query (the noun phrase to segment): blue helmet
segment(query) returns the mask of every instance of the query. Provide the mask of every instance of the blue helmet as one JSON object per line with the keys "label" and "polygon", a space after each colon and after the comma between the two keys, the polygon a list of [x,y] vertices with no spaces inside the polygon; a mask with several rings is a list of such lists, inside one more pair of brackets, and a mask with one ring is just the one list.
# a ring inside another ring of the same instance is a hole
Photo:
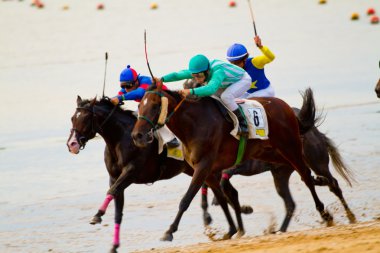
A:
{"label": "blue helmet", "polygon": [[241,44],[235,43],[228,48],[227,53],[227,60],[230,61],[236,61],[241,59],[248,55],[248,54],[247,50],[245,46]]}
{"label": "blue helmet", "polygon": [[122,71],[120,75],[120,82],[133,82],[137,80],[138,76],[137,72],[128,65],[127,68]]}

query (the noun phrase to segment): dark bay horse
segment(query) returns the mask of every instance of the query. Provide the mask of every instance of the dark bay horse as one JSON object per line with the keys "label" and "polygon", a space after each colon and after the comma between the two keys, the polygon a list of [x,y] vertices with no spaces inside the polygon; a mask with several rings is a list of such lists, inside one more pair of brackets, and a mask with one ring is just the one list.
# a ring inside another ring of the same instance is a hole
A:
{"label": "dark bay horse", "polygon": [[[185,158],[194,170],[192,181],[186,193],[180,202],[179,209],[174,221],[164,235],[165,240],[173,240],[173,233],[177,230],[181,218],[204,181],[209,175],[216,174],[233,166],[236,158],[239,142],[230,133],[233,127],[232,123],[226,121],[212,99],[208,97],[203,98],[196,102],[192,102],[182,99],[178,92],[168,91],[163,91],[160,86],[148,89],[139,106],[139,116],[132,133],[133,139],[138,146],[145,147],[154,140],[153,131],[160,127],[158,121],[162,112],[167,110],[169,116],[165,121],[170,130],[182,141],[185,149]],[[332,216],[326,211],[316,192],[310,170],[302,158],[302,144],[300,134],[304,134],[314,126],[315,120],[315,107],[313,95],[311,89],[307,89],[303,97],[303,103],[298,119],[295,115],[291,107],[278,98],[256,98],[264,107],[268,118],[269,134],[269,140],[248,140],[246,150],[242,161],[253,159],[290,165],[298,172],[312,194],[317,210],[328,225],[332,225]],[[233,203],[236,214],[240,233],[245,233],[241,218],[240,207],[237,197]],[[231,238],[235,232],[230,230],[224,238]],[[168,108],[162,109],[161,106],[167,98]]]}
{"label": "dark bay horse", "polygon": [[[352,186],[351,181],[355,181],[353,173],[343,160],[338,149],[332,140],[318,130],[317,127],[312,127],[312,129],[305,133],[302,137],[304,157],[305,160],[317,177],[313,179],[315,185],[322,186],[328,186],[331,192],[337,196],[345,209],[348,220],[352,223],[356,222],[355,216],[348,206],[338,182],[329,171],[329,162],[331,157],[332,163],[335,169],[350,186]],[[289,179],[294,170],[291,166],[271,163],[257,160],[250,160],[233,168],[223,171],[223,175],[221,181],[222,188],[226,187],[229,183],[229,179],[234,175],[240,175],[249,176],[259,174],[268,171],[272,173],[276,190],[284,202],[286,211],[285,217],[280,228],[280,232],[285,232],[293,215],[295,208],[295,203],[289,189]],[[206,189],[208,185],[202,185],[202,201],[207,203]],[[294,108],[297,116],[300,110]],[[204,202],[201,206],[207,206]]]}
{"label": "dark bay horse", "polygon": [[[110,179],[110,188],[107,193],[106,199],[90,223],[96,224],[101,222],[101,218],[105,213],[109,203],[113,200],[115,201],[115,217],[114,238],[111,252],[117,252],[116,250],[120,244],[120,225],[122,220],[124,201],[124,191],[130,184],[143,184],[152,183],[159,180],[169,179],[181,173],[185,173],[192,177],[194,171],[186,162],[170,158],[167,158],[165,154],[158,155],[158,144],[156,139],[144,149],[136,147],[131,137],[131,132],[137,117],[133,115],[132,111],[124,111],[119,107],[115,107],[108,99],[96,100],[82,100],[78,95],[77,102],[77,107],[75,112],[71,119],[72,123],[72,129],[67,144],[70,152],[77,154],[81,148],[84,148],[88,140],[94,138],[97,132],[102,136],[106,143],[104,154],[105,163]],[[231,231],[236,230],[234,223],[227,206],[227,202],[219,185],[219,179],[213,175],[206,177],[206,182],[211,188],[219,201],[229,223]]]}

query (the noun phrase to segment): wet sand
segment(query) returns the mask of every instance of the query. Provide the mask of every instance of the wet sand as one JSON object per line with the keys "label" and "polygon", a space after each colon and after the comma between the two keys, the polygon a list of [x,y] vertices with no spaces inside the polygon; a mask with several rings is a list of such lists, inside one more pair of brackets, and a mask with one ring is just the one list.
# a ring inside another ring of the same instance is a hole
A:
{"label": "wet sand", "polygon": [[360,223],[352,225],[344,225],[327,228],[322,228],[298,232],[291,232],[279,235],[273,235],[261,236],[217,242],[197,244],[185,247],[170,248],[162,250],[137,251],[140,253],[153,253],[157,252],[174,253],[223,253],[227,252],[232,253],[253,253],[257,252],[274,253],[293,253],[297,252],[318,253],[328,252],[331,253],[356,253],[361,252],[372,253],[376,253],[380,252],[380,218],[375,221]]}

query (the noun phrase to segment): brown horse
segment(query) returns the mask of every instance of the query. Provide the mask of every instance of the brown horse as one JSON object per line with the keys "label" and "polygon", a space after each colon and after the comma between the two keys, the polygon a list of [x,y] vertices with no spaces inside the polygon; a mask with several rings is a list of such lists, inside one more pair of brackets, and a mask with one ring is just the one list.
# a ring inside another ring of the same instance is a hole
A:
{"label": "brown horse", "polygon": [[[304,158],[305,160],[317,177],[313,179],[315,185],[322,186],[328,186],[331,192],[335,194],[341,202],[346,212],[348,220],[352,223],[356,222],[355,216],[348,206],[338,182],[329,171],[329,166],[330,156],[335,169],[351,187],[351,181],[355,181],[353,173],[343,160],[338,149],[332,140],[318,130],[316,126],[311,129],[302,136]],[[255,160],[250,160],[233,168],[224,170],[221,183],[223,190],[230,187],[229,179],[234,175],[240,175],[249,176],[259,174],[268,171],[272,173],[276,190],[284,202],[286,211],[285,217],[280,228],[280,232],[285,232],[293,215],[295,208],[295,204],[289,189],[289,179],[294,170],[291,166],[271,163]],[[207,206],[207,199],[206,192],[207,185],[202,185],[202,206]],[[246,212],[251,210],[248,207],[244,206]],[[294,108],[297,116],[300,110]]]}
{"label": "brown horse", "polygon": [[[163,237],[167,240],[173,240],[173,233],[177,230],[181,218],[204,181],[209,175],[216,174],[225,169],[231,168],[234,164],[236,158],[239,142],[229,133],[234,125],[224,119],[212,98],[207,97],[195,102],[185,101],[177,92],[169,91],[163,91],[159,85],[146,92],[139,107],[139,117],[132,132],[132,136],[137,146],[145,147],[154,140],[153,131],[160,127],[159,120],[166,109],[170,116],[164,121],[169,128],[183,143],[185,150],[185,159],[194,169],[192,181],[186,193],[180,202],[179,209],[174,221]],[[264,107],[268,118],[269,134],[269,140],[248,140],[243,160],[257,159],[270,162],[290,165],[297,171],[311,192],[317,209],[324,220],[331,226],[333,217],[326,211],[315,190],[310,170],[303,160],[302,153],[302,145],[300,133],[304,133],[314,126],[315,120],[315,105],[311,89],[307,89],[303,97],[303,103],[298,119],[289,105],[277,98],[256,98]],[[241,218],[240,205],[237,199],[233,203],[236,213],[239,230],[239,234],[244,233],[244,229]],[[161,109],[161,105],[167,98],[168,108]],[[224,238],[231,238],[235,232],[230,230]]]}
{"label": "brown horse", "polygon": [[[72,119],[72,129],[67,144],[69,151],[75,154],[79,153],[79,150],[84,148],[88,140],[94,138],[97,133],[101,135],[106,143],[104,154],[105,165],[109,174],[110,189],[108,190],[106,199],[90,222],[90,224],[94,224],[101,223],[101,218],[105,213],[109,203],[113,200],[115,201],[115,222],[113,246],[110,252],[117,252],[116,250],[120,244],[119,236],[123,213],[124,199],[124,191],[130,184],[143,184],[152,183],[159,180],[169,179],[181,173],[192,176],[193,170],[186,162],[166,157],[166,153],[158,155],[158,144],[156,139],[148,147],[141,149],[135,146],[131,137],[131,132],[137,117],[133,115],[132,111],[124,111],[119,107],[115,107],[108,99],[103,99],[99,101],[94,100],[82,100],[78,95],[77,102],[77,107]],[[213,175],[207,177],[206,182],[211,188],[219,201],[229,223],[231,231],[236,230],[234,223],[227,206],[227,202],[219,186],[219,179]]]}

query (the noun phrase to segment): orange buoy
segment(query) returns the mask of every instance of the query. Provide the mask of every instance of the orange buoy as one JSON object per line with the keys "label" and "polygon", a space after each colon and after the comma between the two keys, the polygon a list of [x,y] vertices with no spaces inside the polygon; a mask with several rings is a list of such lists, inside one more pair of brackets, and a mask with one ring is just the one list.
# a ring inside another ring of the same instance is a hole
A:
{"label": "orange buoy", "polygon": [[151,2],[150,8],[153,9],[157,9],[158,7],[157,3],[153,2],[152,4]]}
{"label": "orange buoy", "polygon": [[352,13],[351,18],[351,20],[358,20],[359,18],[359,14],[357,13]]}
{"label": "orange buoy", "polygon": [[104,4],[100,3],[97,5],[97,9],[99,10],[103,10],[105,8]]}
{"label": "orange buoy", "polygon": [[236,2],[234,1],[230,1],[229,3],[229,7],[235,7],[236,6]]}
{"label": "orange buoy", "polygon": [[377,16],[372,16],[370,20],[371,24],[378,24],[379,22],[379,17]]}
{"label": "orange buoy", "polygon": [[319,0],[319,4],[326,4],[328,2],[325,0]]}
{"label": "orange buoy", "polygon": [[367,11],[367,15],[371,15],[375,14],[375,9],[373,8],[369,8]]}
{"label": "orange buoy", "polygon": [[38,8],[43,8],[44,6],[44,4],[38,0],[33,0],[32,5],[33,6],[37,7]]}

